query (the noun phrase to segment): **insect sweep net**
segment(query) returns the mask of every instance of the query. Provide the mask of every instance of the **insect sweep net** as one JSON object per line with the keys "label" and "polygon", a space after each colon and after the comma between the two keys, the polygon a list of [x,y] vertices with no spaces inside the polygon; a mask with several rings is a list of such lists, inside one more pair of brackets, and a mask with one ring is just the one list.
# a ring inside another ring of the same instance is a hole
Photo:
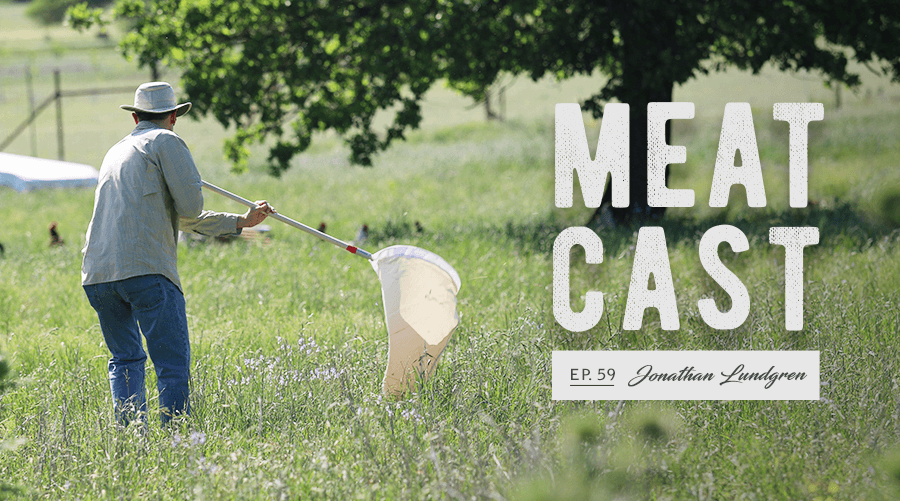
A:
{"label": "insect sweep net", "polygon": [[456,271],[441,257],[429,251],[412,246],[399,245],[386,248],[373,254],[371,262],[380,280],[389,340],[388,362],[383,382],[384,394],[399,397],[407,390],[415,391],[417,381],[424,382],[433,372],[440,356],[459,322],[457,307],[457,294],[461,286],[461,280]]}

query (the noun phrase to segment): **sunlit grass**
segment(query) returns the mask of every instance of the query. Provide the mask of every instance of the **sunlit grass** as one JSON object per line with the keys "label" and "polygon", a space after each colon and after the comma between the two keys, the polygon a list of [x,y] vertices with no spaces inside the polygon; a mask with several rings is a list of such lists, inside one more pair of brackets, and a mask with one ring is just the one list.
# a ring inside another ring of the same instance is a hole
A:
{"label": "sunlit grass", "polygon": [[[8,253],[0,262],[0,345],[21,375],[21,385],[2,399],[4,436],[26,438],[26,443],[0,457],[2,473],[37,496],[60,498],[117,496],[264,498],[293,497],[415,499],[456,492],[477,498],[544,490],[525,481],[549,482],[551,494],[570,473],[562,424],[574,410],[592,416],[603,431],[581,454],[595,454],[599,472],[584,484],[639,499],[652,492],[678,499],[709,495],[732,499],[751,492],[765,498],[801,498],[824,492],[836,499],[877,496],[881,479],[869,469],[898,437],[895,349],[900,323],[895,310],[900,274],[896,233],[859,210],[865,200],[786,211],[712,213],[707,219],[674,214],[664,221],[682,324],[680,331],[661,331],[655,313],[648,314],[641,332],[620,329],[635,238],[631,228],[602,232],[607,255],[602,265],[573,264],[572,289],[576,297],[591,289],[605,291],[608,318],[586,333],[574,334],[558,328],[549,313],[552,238],[564,227],[581,223],[588,211],[554,209],[550,202],[552,171],[537,161],[549,153],[539,144],[527,155],[516,145],[517,125],[491,139],[465,137],[451,144],[432,143],[443,155],[422,158],[431,141],[398,146],[370,170],[338,166],[329,171],[301,163],[278,182],[255,174],[236,178],[223,167],[208,168],[225,186],[248,196],[270,198],[284,213],[313,224],[324,219],[339,237],[350,238],[363,221],[373,229],[369,250],[402,242],[427,248],[450,260],[464,279],[459,301],[462,321],[433,379],[413,398],[391,403],[378,396],[387,347],[379,284],[368,263],[275,222],[268,242],[183,244],[178,251],[193,339],[195,415],[184,427],[167,433],[152,425],[147,436],[117,432],[112,423],[105,372],[106,354],[93,313],[78,287],[79,250],[92,203],[91,191],[48,191],[2,196],[3,211],[21,222],[3,234]],[[616,415],[614,403],[553,403],[549,398],[549,355],[553,349],[816,349],[822,351],[823,401],[814,403],[682,402],[653,407],[650,415],[676,416],[679,429],[664,442],[642,449],[640,431],[621,421],[649,406],[627,402]],[[752,249],[727,261],[751,291],[749,321],[734,331],[714,331],[699,320],[695,301],[718,290],[698,264],[696,238],[720,221],[736,225],[748,235]],[[784,331],[783,274],[779,249],[766,243],[768,226],[793,224],[820,226],[822,243],[805,251],[805,329],[798,333]],[[57,219],[68,245],[50,250],[45,227]],[[207,206],[239,210],[209,193]],[[434,189],[432,176],[441,178],[446,189]],[[497,174],[489,168],[492,157],[502,164]],[[468,159],[450,166],[452,155]]]}
{"label": "sunlit grass", "polygon": [[[367,262],[274,221],[267,241],[182,244],[178,252],[192,338],[194,415],[175,429],[161,430],[153,418],[146,434],[114,428],[106,372],[107,355],[95,316],[80,288],[80,253],[93,202],[93,190],[55,190],[19,194],[0,187],[0,241],[7,251],[0,259],[0,348],[18,374],[16,386],[0,399],[0,478],[33,499],[430,499],[584,499],[584,492],[633,499],[893,499],[900,428],[898,377],[900,262],[897,231],[880,202],[896,183],[898,116],[890,106],[895,90],[846,98],[846,109],[830,110],[830,94],[805,80],[793,87],[791,77],[759,77],[799,100],[822,98],[827,118],[810,129],[810,208],[787,208],[787,127],[771,120],[771,102],[753,102],[769,208],[712,210],[706,207],[723,111],[713,97],[748,89],[762,95],[756,79],[729,74],[680,88],[675,96],[698,101],[698,118],[675,125],[675,143],[688,146],[688,163],[673,167],[673,186],[695,189],[697,207],[670,211],[664,222],[681,322],[679,331],[661,331],[656,313],[648,313],[640,332],[621,329],[637,228],[601,229],[606,254],[600,266],[573,259],[571,289],[576,306],[590,289],[606,292],[604,320],[586,333],[571,333],[555,325],[550,306],[553,238],[565,227],[586,223],[592,209],[553,208],[553,103],[583,91],[525,82],[543,107],[529,102],[524,90],[505,124],[480,124],[480,109],[445,113],[462,101],[437,93],[425,128],[377,158],[373,168],[351,167],[341,143],[325,136],[280,179],[267,178],[261,159],[244,176],[232,175],[219,150],[226,131],[207,121],[179,121],[177,130],[191,147],[204,178],[252,199],[268,198],[282,213],[350,241],[364,222],[372,230],[363,247],[372,252],[395,243],[416,245],[440,254],[457,269],[464,282],[458,298],[461,322],[432,379],[406,400],[389,402],[379,395],[388,347],[378,279]],[[550,353],[562,349],[820,350],[823,385],[820,402],[552,402],[549,394]],[[723,294],[700,267],[696,242],[709,227],[727,222],[748,236],[750,251],[722,255],[747,286],[752,302],[748,322],[733,331],[712,330],[698,317],[697,300]],[[104,118],[66,137],[71,159],[97,165],[107,147],[131,129],[129,116],[116,107],[132,97],[66,101],[65,119]],[[820,227],[821,243],[805,250],[804,331],[785,332],[783,251],[767,242],[769,226],[806,225]],[[4,83],[3,131],[12,126],[23,104],[21,83]],[[38,126],[43,156],[55,156],[55,128]],[[47,227],[56,220],[67,245],[50,249]],[[233,203],[206,192],[207,208],[244,211]],[[148,370],[151,413],[156,411],[155,379]],[[92,86],[90,71],[70,77]],[[598,124],[588,120],[589,141],[595,141]],[[25,135],[13,152],[29,154]]]}

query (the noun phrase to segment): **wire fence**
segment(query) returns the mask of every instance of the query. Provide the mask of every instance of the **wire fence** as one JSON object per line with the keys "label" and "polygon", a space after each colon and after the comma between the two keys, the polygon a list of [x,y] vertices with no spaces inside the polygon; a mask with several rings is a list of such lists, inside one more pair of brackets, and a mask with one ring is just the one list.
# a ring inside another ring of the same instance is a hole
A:
{"label": "wire fence", "polygon": [[54,68],[53,73],[54,88],[50,95],[36,105],[33,82],[30,71],[25,71],[26,83],[29,106],[29,112],[24,120],[6,137],[0,143],[0,152],[4,151],[16,139],[31,126],[31,144],[32,156],[37,156],[37,134],[34,128],[34,124],[39,115],[51,105],[55,103],[58,160],[65,160],[65,135],[63,117],[63,98],[112,94],[129,94],[134,92],[134,87],[100,87],[72,90],[63,90],[61,80],[61,72],[60,68]]}

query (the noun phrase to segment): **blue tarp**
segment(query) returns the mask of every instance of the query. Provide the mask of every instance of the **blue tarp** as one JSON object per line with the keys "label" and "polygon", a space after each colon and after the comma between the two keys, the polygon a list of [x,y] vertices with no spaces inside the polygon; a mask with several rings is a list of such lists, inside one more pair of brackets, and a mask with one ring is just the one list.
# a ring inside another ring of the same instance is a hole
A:
{"label": "blue tarp", "polygon": [[0,153],[0,186],[9,186],[19,192],[29,191],[34,189],[68,187],[91,187],[96,186],[99,172],[94,167],[83,164],[4,153]]}

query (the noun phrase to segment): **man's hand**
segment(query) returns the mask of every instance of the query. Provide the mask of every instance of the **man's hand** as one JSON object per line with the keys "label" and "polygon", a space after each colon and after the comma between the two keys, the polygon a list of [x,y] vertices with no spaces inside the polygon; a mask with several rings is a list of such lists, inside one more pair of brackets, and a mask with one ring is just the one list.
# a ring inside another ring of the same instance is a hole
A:
{"label": "man's hand", "polygon": [[276,213],[275,209],[270,206],[265,200],[261,201],[256,201],[255,203],[257,207],[250,209],[243,215],[239,216],[237,223],[237,229],[239,229],[256,226],[266,219],[268,215]]}

